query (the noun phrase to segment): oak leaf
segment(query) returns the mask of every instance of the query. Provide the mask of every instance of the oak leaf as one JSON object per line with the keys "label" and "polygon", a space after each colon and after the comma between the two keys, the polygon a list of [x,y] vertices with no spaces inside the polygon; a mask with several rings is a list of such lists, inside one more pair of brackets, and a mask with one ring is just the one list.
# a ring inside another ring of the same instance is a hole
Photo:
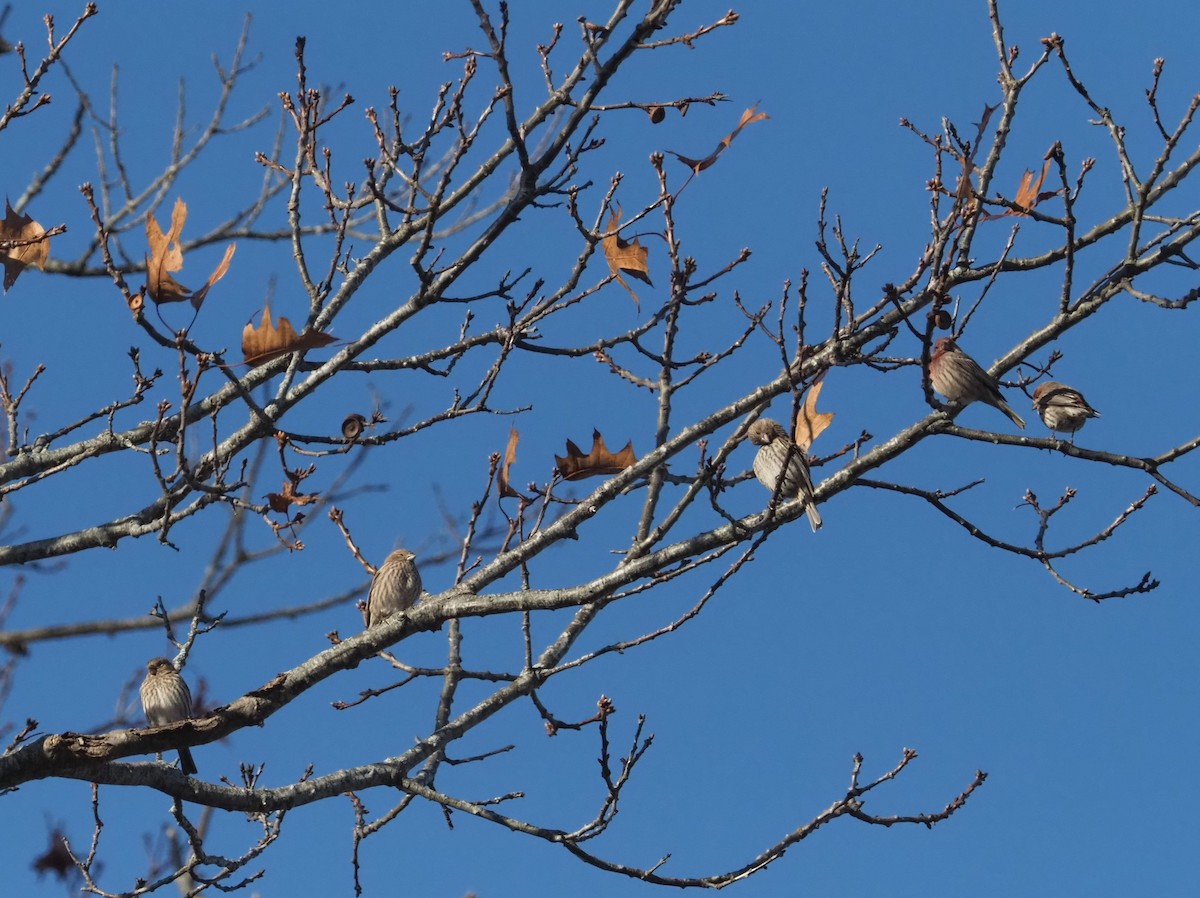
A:
{"label": "oak leaf", "polygon": [[1049,170],[1050,158],[1046,158],[1041,174],[1035,178],[1033,170],[1025,170],[1015,195],[1012,201],[1012,207],[1001,213],[985,216],[983,220],[994,220],[1008,216],[1024,217],[1043,200],[1053,197],[1061,193],[1062,188],[1045,192],[1041,190]]}
{"label": "oak leaf", "polygon": [[304,506],[318,501],[319,496],[312,494],[304,494],[299,492],[297,483],[290,479],[283,483],[281,493],[266,493],[268,504],[272,511],[279,513],[288,513],[290,505]]}
{"label": "oak leaf", "polygon": [[0,226],[0,259],[4,267],[4,292],[14,285],[24,268],[31,266],[42,271],[49,256],[49,238],[45,236],[45,229],[28,215],[16,213],[6,199],[6,215]]}
{"label": "oak leaf", "polygon": [[260,325],[256,328],[251,321],[245,325],[242,338],[244,362],[252,366],[256,366],[296,351],[302,351],[322,347],[336,341],[336,337],[317,331],[306,331],[298,335],[287,317],[280,317],[277,326],[272,322],[269,303],[265,305]]}
{"label": "oak leaf", "polygon": [[1050,162],[1046,159],[1041,174],[1037,179],[1036,183],[1033,183],[1033,170],[1026,170],[1023,174],[1020,186],[1014,199],[1014,203],[1028,210],[1037,204],[1039,192],[1048,171]]}
{"label": "oak leaf", "polygon": [[640,304],[637,295],[621,275],[626,274],[653,286],[648,273],[648,249],[636,239],[629,242],[622,240],[618,233],[621,216],[621,211],[619,206],[612,211],[608,227],[608,234],[602,238],[601,245],[610,269],[617,280],[630,294],[636,304]]}
{"label": "oak leaf", "polygon": [[566,441],[566,457],[555,456],[557,469],[564,480],[572,481],[594,476],[611,476],[635,464],[637,460],[631,441],[615,455],[609,451],[599,431],[593,430],[593,444],[590,452],[586,454],[570,440]]}
{"label": "oak leaf", "polygon": [[666,151],[691,168],[694,174],[698,174],[714,164],[720,155],[747,125],[770,118],[765,112],[757,112],[757,104],[744,111],[737,125],[732,132],[722,138],[712,153],[701,159],[693,159],[672,151]]}
{"label": "oak leaf", "polygon": [[835,414],[831,412],[818,412],[816,407],[823,385],[825,372],[822,372],[812,384],[797,415],[794,439],[796,446],[803,450],[807,450],[815,440],[833,421]]}
{"label": "oak leaf", "polygon": [[510,471],[511,465],[516,461],[516,450],[519,440],[519,433],[514,426],[510,432],[498,476],[499,496],[502,498],[507,497],[522,498],[521,494],[511,486]]}
{"label": "oak leaf", "polygon": [[1048,172],[1051,160],[1047,159],[1044,164],[1042,171],[1035,181],[1033,171],[1029,170],[1025,171],[1013,203],[1024,211],[1010,210],[1005,214],[1016,215],[1027,215],[1029,210],[1033,209],[1040,201],[1056,195],[1059,191],[1055,190],[1047,193],[1042,193],[1041,189]]}
{"label": "oak leaf", "polygon": [[146,259],[147,271],[147,291],[156,304],[189,300],[195,309],[199,309],[211,287],[227,273],[230,262],[235,252],[236,244],[231,244],[227,247],[223,258],[204,285],[193,293],[174,279],[171,272],[179,271],[183,265],[183,254],[179,239],[187,217],[187,207],[181,198],[177,198],[172,211],[170,230],[164,233],[153,215],[148,215],[146,223],[147,237],[151,253]]}

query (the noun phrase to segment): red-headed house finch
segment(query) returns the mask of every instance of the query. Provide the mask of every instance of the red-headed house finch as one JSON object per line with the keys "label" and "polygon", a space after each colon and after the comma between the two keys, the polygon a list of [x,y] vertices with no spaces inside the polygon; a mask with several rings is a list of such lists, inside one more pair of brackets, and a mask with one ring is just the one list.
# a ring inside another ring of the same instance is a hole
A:
{"label": "red-headed house finch", "polygon": [[949,400],[964,406],[976,400],[997,408],[1009,417],[1019,428],[1024,429],[1026,423],[1003,399],[996,379],[991,376],[972,358],[960,349],[953,338],[945,337],[936,340],[929,367],[930,379],[933,389]]}
{"label": "red-headed house finch", "polygon": [[777,421],[761,417],[750,426],[747,437],[751,443],[760,447],[753,461],[753,470],[758,480],[773,493],[778,489],[779,496],[785,500],[800,498],[808,502],[806,511],[811,527],[814,532],[822,526],[822,517],[812,501],[813,485],[804,451],[796,446],[787,432]]}
{"label": "red-headed house finch", "polygon": [[[158,657],[150,660],[147,664],[148,673],[140,688],[140,697],[144,713],[150,726],[154,727],[189,718],[192,712],[191,693],[186,683],[166,658]],[[197,768],[188,747],[180,746],[178,752],[182,771],[188,775],[197,774]]]}
{"label": "red-headed house finch", "polygon": [[1059,382],[1049,381],[1037,386],[1033,394],[1032,406],[1039,414],[1043,422],[1052,432],[1075,433],[1086,423],[1087,419],[1100,416],[1096,410],[1092,408],[1080,392]]}
{"label": "red-headed house finch", "polygon": [[401,547],[391,552],[375,573],[369,589],[367,604],[366,624],[368,628],[379,623],[392,614],[411,607],[422,593],[422,581],[414,562],[415,554]]}

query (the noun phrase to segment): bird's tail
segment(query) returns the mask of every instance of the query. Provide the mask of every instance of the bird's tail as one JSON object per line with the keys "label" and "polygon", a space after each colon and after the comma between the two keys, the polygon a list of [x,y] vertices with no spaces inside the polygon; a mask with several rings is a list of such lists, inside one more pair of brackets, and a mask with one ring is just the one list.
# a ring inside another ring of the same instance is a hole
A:
{"label": "bird's tail", "polygon": [[997,407],[1009,417],[1018,428],[1025,429],[1025,422],[1005,401],[1000,400]]}
{"label": "bird's tail", "polygon": [[810,499],[806,508],[806,512],[813,532],[819,530],[823,523],[822,518],[814,502]]}

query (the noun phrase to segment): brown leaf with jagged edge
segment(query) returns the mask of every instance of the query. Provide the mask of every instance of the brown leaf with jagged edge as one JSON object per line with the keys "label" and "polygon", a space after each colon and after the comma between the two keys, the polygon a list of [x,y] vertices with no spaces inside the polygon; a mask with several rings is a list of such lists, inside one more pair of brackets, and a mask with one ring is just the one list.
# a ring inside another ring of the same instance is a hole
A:
{"label": "brown leaf with jagged edge", "polygon": [[818,412],[816,407],[823,385],[825,372],[822,372],[813,382],[797,415],[794,439],[796,445],[803,450],[807,450],[815,440],[833,421],[836,413],[828,412]]}
{"label": "brown leaf with jagged edge", "polygon": [[1047,193],[1040,193],[1050,166],[1050,160],[1046,159],[1041,173],[1034,182],[1034,174],[1032,170],[1025,170],[1018,191],[1013,200],[1015,205],[1027,211],[1007,210],[1005,214],[1010,215],[1027,215],[1041,200],[1057,195],[1059,191],[1055,190]]}
{"label": "brown leaf with jagged edge", "polygon": [[170,231],[165,236],[153,214],[147,216],[146,231],[151,254],[147,259],[147,289],[151,297],[156,303],[180,301],[186,299],[189,294],[188,289],[174,280],[169,272],[181,270],[183,263],[182,251],[178,242],[186,217],[186,207],[181,198],[177,198],[172,214]]}
{"label": "brown leaf with jagged edge", "polygon": [[267,493],[266,497],[270,508],[277,513],[288,513],[290,505],[304,506],[318,501],[319,496],[312,494],[304,494],[299,492],[297,483],[290,479],[284,482],[281,493]]}
{"label": "brown leaf with jagged edge", "polygon": [[691,168],[694,174],[698,174],[714,164],[720,155],[732,142],[736,138],[743,128],[750,124],[768,119],[770,117],[764,112],[758,112],[756,104],[744,111],[735,129],[723,138],[712,153],[701,159],[693,159],[672,151],[666,151]]}
{"label": "brown leaf with jagged edge", "polygon": [[0,226],[0,259],[4,267],[4,292],[14,285],[24,268],[31,266],[42,271],[49,256],[49,238],[45,237],[45,229],[28,215],[16,213],[6,199],[6,215]]}
{"label": "brown leaf with jagged edge", "polygon": [[1001,213],[985,216],[983,220],[989,221],[1008,216],[1025,217],[1039,202],[1061,194],[1062,188],[1045,192],[1041,190],[1050,167],[1051,159],[1047,157],[1040,175],[1035,180],[1033,171],[1028,169],[1024,172],[1018,189],[1012,201],[1014,208],[1009,208]]}
{"label": "brown leaf with jagged edge", "polygon": [[594,476],[611,476],[635,464],[637,460],[631,441],[615,455],[609,451],[599,431],[593,430],[593,444],[590,452],[586,454],[570,440],[566,441],[566,457],[555,456],[557,469],[564,480],[572,481]]}
{"label": "brown leaf with jagged edge", "polygon": [[1014,204],[1030,210],[1037,204],[1040,189],[1048,172],[1050,161],[1046,160],[1040,175],[1035,184],[1033,180],[1034,172],[1027,169],[1023,174],[1020,186],[1014,198]]}
{"label": "brown leaf with jagged edge", "polygon": [[256,328],[250,321],[245,325],[242,338],[244,362],[252,366],[256,366],[292,352],[322,347],[336,341],[336,337],[317,331],[307,331],[299,335],[286,317],[279,317],[278,325],[272,324],[269,302],[264,308],[261,324]]}
{"label": "brown leaf with jagged edge", "polygon": [[500,498],[508,497],[523,498],[521,494],[511,486],[510,471],[511,465],[516,461],[516,450],[519,440],[519,433],[514,426],[510,432],[498,476],[499,494]]}
{"label": "brown leaf with jagged edge", "polygon": [[648,273],[648,248],[644,247],[636,238],[628,243],[622,240],[618,234],[622,210],[618,206],[612,211],[608,226],[609,232],[601,241],[603,251],[611,271],[618,281],[630,294],[636,304],[641,305],[638,296],[621,275],[626,274],[653,286]]}
{"label": "brown leaf with jagged edge", "polygon": [[198,310],[211,287],[226,274],[237,244],[229,244],[222,260],[203,286],[193,293],[174,279],[170,272],[180,271],[183,266],[183,257],[180,241],[181,233],[187,217],[187,206],[181,198],[177,198],[172,211],[170,229],[165,235],[153,215],[148,215],[146,223],[147,237],[151,253],[146,259],[147,271],[147,291],[153,300],[158,304],[188,300]]}

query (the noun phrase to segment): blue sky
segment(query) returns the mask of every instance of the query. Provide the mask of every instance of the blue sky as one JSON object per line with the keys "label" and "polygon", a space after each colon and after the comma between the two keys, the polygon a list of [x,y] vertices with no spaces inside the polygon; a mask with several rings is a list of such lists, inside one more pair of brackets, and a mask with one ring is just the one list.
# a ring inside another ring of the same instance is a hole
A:
{"label": "blue sky", "polygon": [[[613,737],[623,755],[640,713],[655,738],[608,832],[589,847],[614,861],[645,867],[671,853],[665,873],[686,877],[735,868],[842,796],[856,751],[869,778],[895,766],[905,746],[921,754],[900,779],[873,792],[865,809],[881,815],[938,811],[983,768],[990,777],[962,812],[931,830],[835,821],[735,891],[748,895],[1186,895],[1194,886],[1197,787],[1174,769],[1198,750],[1196,509],[1163,489],[1108,543],[1064,562],[1065,574],[1097,590],[1133,583],[1148,569],[1164,584],[1153,594],[1094,605],[1061,589],[1035,563],[990,550],[914,499],[855,486],[822,506],[826,527],[814,536],[803,521],[779,533],[703,614],[674,635],[554,681],[543,695],[562,719],[589,717],[601,693],[614,699]],[[829,330],[829,294],[813,244],[821,189],[852,240],[884,247],[859,280],[862,302],[911,273],[928,238],[930,153],[899,121],[936,134],[944,115],[966,131],[1000,95],[985,3],[750,4],[737,26],[640,62],[613,85],[609,101],[725,92],[731,101],[650,127],[638,112],[611,115],[587,170],[586,219],[617,170],[626,213],[653,199],[652,151],[704,155],[754,103],[767,113],[681,195],[677,213],[686,250],[711,272],[749,246],[752,260],[717,286],[726,312],[734,289],[753,307],[778,298],[784,281],[811,270],[811,328]],[[441,52],[483,45],[468,4],[316,4],[254,4],[248,53],[261,58],[233,96],[231,120],[270,110],[265,124],[216,142],[171,190],[190,204],[188,236],[219,222],[256,190],[279,116],[277,93],[295,89],[294,38],[306,34],[309,77],[357,99],[328,135],[339,180],[359,180],[372,143],[362,110],[385,107],[392,83],[418,128],[438,86],[461,72]],[[66,55],[72,73],[105,111],[115,63],[128,169],[142,183],[163,167],[182,80],[191,130],[206,121],[216,94],[211,55],[228,61],[248,6],[160,3],[151,17],[136,5],[103,4]],[[1063,339],[1061,371],[1104,415],[1079,434],[1080,445],[1149,456],[1195,436],[1194,406],[1171,398],[1194,380],[1195,312],[1165,312],[1125,298]],[[173,360],[150,347],[107,280],[72,281],[28,271],[0,304],[0,357],[22,380],[39,361],[49,366],[31,396],[40,433],[127,393],[131,344],[171,375]],[[1021,46],[1020,71],[1052,31],[1063,35],[1075,70],[1125,127],[1136,162],[1146,170],[1159,150],[1144,99],[1155,57],[1168,60],[1159,100],[1170,123],[1200,88],[1196,9],[1178,0],[1157,6],[1154,24],[1107,0],[1090,4],[1002,3],[1007,43]],[[585,867],[559,849],[456,814],[451,832],[436,807],[417,805],[361,848],[367,895],[651,895],[652,887]],[[1037,450],[930,439],[875,475],[936,490],[988,479],[954,506],[1007,540],[1030,542],[1037,522],[1021,500],[1028,488],[1049,505],[1068,487],[1079,491],[1051,537],[1060,546],[1105,526],[1147,489],[1147,476]],[[424,683],[344,713],[329,706],[396,679],[380,664],[365,664],[323,685],[258,729],[194,750],[203,777],[238,779],[238,763],[266,761],[269,786],[398,753],[430,727],[438,687]],[[141,615],[161,596],[170,608],[190,600],[225,521],[217,514],[178,527],[175,552],[150,538],[0,577],[0,595],[26,578],[7,629]],[[370,456],[357,481],[387,486],[341,502],[363,550],[377,563],[397,543],[433,553],[440,506],[462,516],[482,489],[488,453],[502,449],[511,419],[502,416],[430,431]],[[507,813],[568,830],[590,818],[601,798],[594,730],[549,737],[525,702],[465,739],[460,756],[516,745],[488,763],[459,766],[438,785],[467,799],[524,791]],[[500,406],[524,406],[517,482],[545,479],[566,438],[586,446],[592,427],[641,451],[653,440],[654,402],[586,362],[518,370],[497,392]],[[3,708],[6,723],[37,717],[43,731],[90,730],[117,716],[121,689],[166,642],[147,631],[33,647]],[[1089,224],[1115,214],[1121,204],[1111,143],[1052,63],[1025,96],[996,186],[1009,192],[1059,139],[1073,173],[1087,156],[1098,160],[1078,215]],[[325,648],[327,631],[356,632],[351,602],[319,616],[215,633],[198,644],[185,675],[226,703]],[[291,811],[254,895],[351,894],[351,806],[344,799]],[[233,618],[366,585],[336,529],[322,516],[305,533],[306,551],[276,556],[234,581],[219,601]],[[140,507],[147,474],[117,461],[54,479],[14,499],[2,542],[44,537]],[[60,895],[63,887],[28,870],[58,823],[81,851],[92,833],[87,783],[38,781],[3,799],[5,869],[15,894]],[[231,349],[274,285],[273,311],[302,319],[305,304],[287,248],[243,243],[192,331],[202,343]],[[879,442],[926,413],[915,367],[884,377],[838,368],[827,379],[823,404],[839,416],[813,452],[829,454],[867,428]],[[1053,314],[1062,280],[1058,270],[999,281],[962,343],[986,366]],[[297,431],[327,430],[380,395],[392,420],[445,403],[451,386],[408,375],[349,378],[285,423]],[[105,888],[123,890],[145,869],[144,835],[167,821],[165,795],[103,787]],[[5,190],[15,200],[70,123],[72,90],[59,70],[43,85],[55,102],[0,134]],[[551,212],[522,221],[463,289],[528,266],[551,283],[572,261],[579,239]],[[583,639],[579,652],[659,627],[693,604],[712,579],[707,573],[618,605]],[[91,235],[78,184],[99,179],[89,139],[29,211],[44,224],[69,224],[51,252],[68,259]],[[548,40],[550,22],[606,18],[605,4],[512,3],[520,101],[538,102],[536,42]],[[628,543],[628,517],[619,514],[538,560],[539,585],[572,584]],[[775,356],[748,352],[680,406],[698,415],[774,377]],[[334,332],[345,338],[405,296],[413,278],[402,250],[379,272]],[[465,621],[467,663],[500,669],[520,662],[519,621]],[[637,309],[617,286],[563,325],[632,328],[663,293],[659,279]],[[10,15],[3,37],[42,50],[46,10],[65,31],[79,6],[25,3]],[[240,817],[219,814],[208,849],[235,856],[254,835]],[[379,349],[399,354],[437,343],[452,321],[434,317]],[[405,661],[438,664],[445,635],[421,634],[398,648]],[[728,5],[697,1],[675,14],[678,28],[720,18]],[[969,407],[959,423],[1008,433],[1010,425],[992,408]],[[1099,274],[1120,257],[1120,240],[1079,260],[1082,276]],[[700,348],[728,341],[716,314],[684,338]],[[180,279],[191,286],[220,258],[216,247],[191,256]],[[454,577],[452,562],[421,567],[427,590],[444,590]],[[743,514],[761,507],[761,490],[748,483],[729,502]],[[20,75],[13,53],[0,58],[0,82],[13,97]],[[1189,457],[1169,474],[1196,492],[1200,465]],[[1029,254],[1050,238],[1030,224],[1016,245]],[[1033,436],[1044,432],[1019,391],[1010,391]],[[396,799],[379,789],[361,797],[376,816]],[[1178,296],[1196,284],[1180,274],[1157,285]],[[997,223],[978,250],[1002,247],[1008,224]],[[1174,209],[1196,209],[1195,185],[1179,190]],[[344,461],[328,462],[313,487],[330,485]],[[271,545],[266,526],[250,526],[254,547]],[[584,283],[604,277],[594,260]]]}

